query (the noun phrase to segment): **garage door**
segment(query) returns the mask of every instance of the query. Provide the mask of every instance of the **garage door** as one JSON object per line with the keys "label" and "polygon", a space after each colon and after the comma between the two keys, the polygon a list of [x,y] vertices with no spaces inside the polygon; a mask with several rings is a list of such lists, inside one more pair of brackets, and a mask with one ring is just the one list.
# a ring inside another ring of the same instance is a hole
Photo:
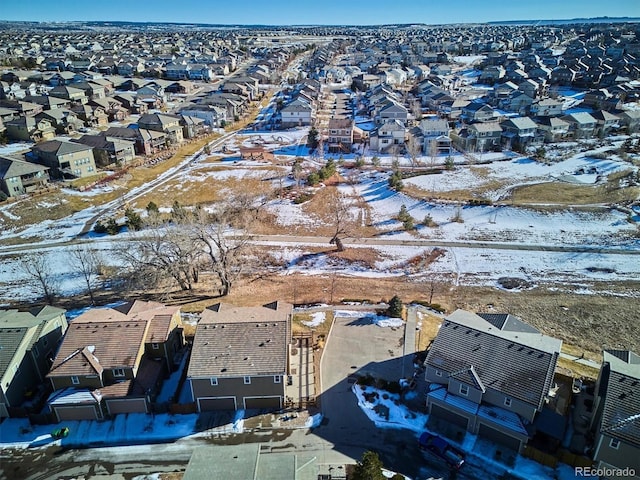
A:
{"label": "garage door", "polygon": [[100,418],[97,413],[95,406],[75,406],[71,407],[53,407],[59,421],[86,420],[94,420]]}
{"label": "garage door", "polygon": [[244,397],[245,409],[281,409],[281,397],[256,398],[252,398]]}
{"label": "garage door", "polygon": [[235,397],[225,397],[223,398],[204,398],[198,399],[199,411],[229,410],[236,410]]}
{"label": "garage door", "polygon": [[466,430],[468,423],[468,418],[445,409],[444,408],[434,404],[432,404],[431,409],[431,414],[434,416],[447,421],[453,424],[461,427]]}
{"label": "garage door", "polygon": [[479,436],[483,437],[507,447],[518,452],[520,448],[520,442],[519,440],[493,428],[485,424],[481,423],[479,427]]}
{"label": "garage door", "polygon": [[110,414],[113,415],[125,413],[147,413],[146,404],[145,400],[141,398],[137,399],[117,400],[107,400],[107,407]]}

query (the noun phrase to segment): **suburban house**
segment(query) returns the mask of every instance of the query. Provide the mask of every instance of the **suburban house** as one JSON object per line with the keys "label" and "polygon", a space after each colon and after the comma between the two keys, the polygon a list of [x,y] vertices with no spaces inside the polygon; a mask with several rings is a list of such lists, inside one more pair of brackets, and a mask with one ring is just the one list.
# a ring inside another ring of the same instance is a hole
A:
{"label": "suburban house", "polygon": [[512,148],[517,149],[523,149],[528,145],[535,142],[537,139],[537,126],[535,122],[528,117],[513,117],[505,120],[500,123],[500,127],[503,129],[502,135],[504,142]]}
{"label": "suburban house", "polygon": [[620,119],[617,115],[604,110],[601,110],[591,113],[591,116],[597,121],[596,128],[596,134],[601,137],[607,136],[620,127]]}
{"label": "suburban house", "polygon": [[578,139],[593,138],[597,124],[597,120],[587,112],[579,112],[566,115],[561,118],[570,124],[570,131],[574,139]]}
{"label": "suburban house", "polygon": [[476,123],[461,129],[457,135],[452,135],[453,142],[461,149],[467,151],[473,151],[482,152],[494,149],[499,148],[501,141],[502,129],[497,122],[488,122],[486,123]]}
{"label": "suburban house", "polygon": [[293,306],[283,302],[275,302],[259,307],[240,307],[219,303],[204,310],[197,326],[187,376],[198,411],[248,409],[281,409],[285,400],[285,384],[287,380],[289,352],[291,341],[291,321]]}
{"label": "suburban house", "polygon": [[134,301],[114,308],[94,308],[77,317],[70,325],[47,377],[54,390],[47,402],[58,421],[85,419],[99,419],[120,413],[146,413],[162,381],[163,376],[172,370],[174,354],[184,345],[182,333],[179,307],[169,307],[153,302]]}
{"label": "suburban house", "polygon": [[0,190],[5,193],[8,197],[14,197],[33,192],[45,186],[49,181],[48,168],[43,166],[6,156],[0,156]]}
{"label": "suburban house", "polygon": [[180,116],[165,114],[153,113],[151,114],[146,114],[141,116],[137,122],[140,129],[144,129],[164,132],[172,143],[181,143],[184,139]]}
{"label": "suburban house", "polygon": [[532,115],[543,116],[558,116],[562,114],[563,110],[563,102],[555,99],[549,98],[543,98],[533,102],[530,107],[530,111]]}
{"label": "suburban house", "polygon": [[94,157],[97,165],[102,168],[111,164],[124,165],[132,161],[135,157],[135,142],[118,138],[104,136],[102,135],[83,135],[81,138],[72,141],[91,147],[93,150]]}
{"label": "suburban house", "polygon": [[55,136],[56,132],[50,121],[43,119],[37,119],[31,116],[21,116],[5,122],[6,133],[8,138],[15,141],[30,141],[39,142],[45,140],[52,140]]}
{"label": "suburban house", "polygon": [[534,118],[538,129],[544,136],[545,142],[555,142],[566,141],[571,137],[570,130],[570,124],[560,118],[548,116]]}
{"label": "suburban house", "polygon": [[462,116],[466,121],[471,122],[492,122],[495,118],[495,114],[494,109],[490,106],[484,103],[478,102],[472,102],[462,108]]}
{"label": "suburban house", "polygon": [[199,118],[203,120],[205,124],[211,127],[224,127],[228,121],[226,109],[215,105],[203,104],[190,104],[180,108],[180,114],[187,116]]}
{"label": "suburban house", "polygon": [[331,118],[328,123],[328,129],[329,133],[328,140],[328,147],[330,152],[335,152],[350,153],[353,142],[354,126],[354,120],[347,118]]}
{"label": "suburban house", "polygon": [[10,410],[21,405],[24,400],[34,396],[48,373],[52,358],[67,328],[67,321],[65,315],[65,310],[49,306],[45,306],[28,311],[8,310],[0,310],[0,418],[10,416]]}
{"label": "suburban house", "polygon": [[387,120],[387,121],[374,130],[370,134],[370,149],[383,153],[388,153],[397,150],[395,153],[400,153],[400,149],[404,148],[406,133],[406,129],[404,123],[400,120]]}
{"label": "suburban house", "polygon": [[408,118],[408,110],[402,105],[391,100],[387,100],[375,106],[375,112],[374,119],[376,124],[380,125],[387,122],[387,121],[396,120],[400,121],[405,126]]}
{"label": "suburban house", "polygon": [[459,309],[445,318],[425,360],[425,377],[430,384],[427,394],[427,407],[431,415],[497,442],[519,452],[527,442],[530,434],[528,429],[544,406],[552,384],[562,341],[542,334],[538,330],[509,314],[476,314]]}
{"label": "suburban house", "polygon": [[287,128],[299,126],[305,126],[310,125],[314,111],[313,106],[307,101],[301,98],[297,98],[284,107],[280,110],[281,118],[281,124],[282,128]]}
{"label": "suburban house", "polygon": [[634,133],[640,130],[640,111],[636,110],[629,110],[621,113],[619,115],[621,125],[626,128],[627,133]]}
{"label": "suburban house", "polygon": [[595,441],[594,460],[598,462],[598,468],[630,468],[635,470],[637,476],[640,471],[640,356],[628,350],[603,350],[603,361],[596,385],[595,393],[594,414],[592,420],[592,429],[595,435]]}
{"label": "suburban house", "polygon": [[423,137],[423,152],[427,154],[444,155],[449,155],[452,151],[451,140],[449,136],[450,129],[447,121],[443,119],[425,119],[420,122],[419,127]]}
{"label": "suburban house", "polygon": [[42,142],[32,147],[31,152],[27,154],[27,158],[31,161],[49,167],[52,177],[57,179],[72,178],[82,178],[97,174],[95,161],[92,148],[88,146],[73,142],[54,140],[49,141]]}

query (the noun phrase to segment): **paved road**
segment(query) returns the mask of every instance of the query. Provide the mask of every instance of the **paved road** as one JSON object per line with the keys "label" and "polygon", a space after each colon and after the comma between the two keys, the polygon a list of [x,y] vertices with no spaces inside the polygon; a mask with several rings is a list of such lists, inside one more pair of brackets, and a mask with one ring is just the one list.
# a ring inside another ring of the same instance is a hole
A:
{"label": "paved road", "polygon": [[[376,246],[390,246],[449,247],[475,249],[492,249],[522,251],[605,254],[626,255],[633,256],[640,255],[640,249],[579,245],[551,245],[497,242],[481,241],[482,242],[419,239],[398,239],[387,237],[377,237],[373,238],[343,238],[343,244],[357,247]],[[293,243],[297,245],[328,245],[331,237],[315,236],[277,235],[251,235],[252,242],[256,244],[280,244]],[[87,243],[121,241],[122,237],[114,236],[89,239],[79,239],[0,247],[0,253],[15,253],[37,249],[66,246],[81,243]],[[127,197],[127,201],[133,200],[144,193],[136,192],[132,197]],[[181,172],[177,172],[169,178],[176,176]],[[160,182],[154,186],[164,183],[167,179]],[[114,204],[108,208],[114,208]]]}

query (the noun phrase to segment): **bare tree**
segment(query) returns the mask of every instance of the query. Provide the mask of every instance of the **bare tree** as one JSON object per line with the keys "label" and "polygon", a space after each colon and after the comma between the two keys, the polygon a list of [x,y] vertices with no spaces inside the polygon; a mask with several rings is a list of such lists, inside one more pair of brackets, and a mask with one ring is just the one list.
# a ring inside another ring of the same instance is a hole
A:
{"label": "bare tree", "polygon": [[413,169],[420,165],[419,157],[422,151],[422,138],[412,134],[410,134],[407,142],[406,149]]}
{"label": "bare tree", "polygon": [[52,305],[59,290],[59,285],[53,274],[50,264],[45,254],[41,253],[32,253],[23,257],[20,262],[20,267],[35,287],[40,290],[43,296],[49,305]]}
{"label": "bare tree", "polygon": [[333,226],[333,234],[329,244],[335,244],[337,251],[344,251],[344,246],[342,239],[350,235],[355,225],[355,219],[348,205],[346,196],[340,193],[337,189],[333,189],[330,197],[328,201],[328,209],[330,218],[327,219],[327,223]]}
{"label": "bare tree", "polygon": [[94,287],[95,281],[99,273],[99,268],[102,263],[98,252],[85,246],[78,246],[70,250],[70,256],[71,266],[80,272],[86,284],[87,288],[92,304],[95,304],[94,291]]}
{"label": "bare tree", "polygon": [[195,242],[188,231],[182,225],[188,222],[191,215],[186,214],[180,216],[175,224],[165,224],[159,221],[149,223],[144,235],[132,241],[130,247],[122,251],[121,255],[137,275],[146,284],[157,286],[164,280],[171,279],[176,282],[181,290],[191,290],[199,280],[200,269],[203,251]]}
{"label": "bare tree", "polygon": [[208,266],[218,278],[220,284],[219,295],[228,295],[237,278],[250,266],[249,243],[251,236],[245,231],[252,217],[257,214],[257,210],[248,210],[240,205],[230,202],[219,202],[210,214],[201,209],[190,227],[192,237],[196,242],[199,248],[203,248],[208,262]]}

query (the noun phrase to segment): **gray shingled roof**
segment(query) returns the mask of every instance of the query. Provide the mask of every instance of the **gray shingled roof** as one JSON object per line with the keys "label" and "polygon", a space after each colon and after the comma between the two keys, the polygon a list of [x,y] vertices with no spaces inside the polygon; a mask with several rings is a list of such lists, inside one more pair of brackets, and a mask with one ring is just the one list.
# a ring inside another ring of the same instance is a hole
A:
{"label": "gray shingled roof", "polygon": [[[473,313],[458,310],[445,318],[427,356],[426,363],[437,369],[450,373],[463,372],[473,366],[473,372],[485,388],[496,390],[504,394],[540,408],[550,387],[562,341],[538,333],[532,328],[524,328],[522,322],[514,317],[487,316],[491,321]],[[469,384],[477,388],[477,381],[470,381]],[[457,379],[464,381],[464,377],[458,373]]]}
{"label": "gray shingled roof", "polygon": [[618,350],[604,350],[603,355],[603,362],[609,366],[609,373],[606,379],[606,391],[600,430],[607,435],[618,438],[640,447],[640,357],[633,352]]}
{"label": "gray shingled roof", "polygon": [[78,143],[54,140],[50,140],[38,144],[34,146],[32,150],[36,151],[47,152],[52,152],[58,155],[63,155],[71,153],[81,152],[86,151],[92,151],[91,147],[84,145]]}
{"label": "gray shingled roof", "polygon": [[292,305],[284,303],[278,303],[263,307],[237,307],[226,304],[218,304],[204,310],[196,330],[187,377],[232,377],[256,375],[274,375],[287,373],[288,342],[290,335],[290,319]]}
{"label": "gray shingled roof", "polygon": [[14,177],[21,177],[21,176],[48,170],[48,168],[43,166],[24,161],[6,156],[0,156],[0,179],[6,179]]}

